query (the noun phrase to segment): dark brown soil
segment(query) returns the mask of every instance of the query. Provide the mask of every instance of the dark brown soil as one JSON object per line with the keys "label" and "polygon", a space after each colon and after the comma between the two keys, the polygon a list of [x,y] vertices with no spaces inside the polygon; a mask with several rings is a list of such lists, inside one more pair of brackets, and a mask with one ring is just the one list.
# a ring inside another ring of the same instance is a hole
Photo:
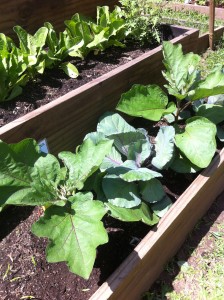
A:
{"label": "dark brown soil", "polygon": [[[34,296],[32,299],[51,300],[59,299],[64,300],[87,300],[131,252],[137,244],[149,231],[150,227],[140,222],[132,223],[126,223],[107,217],[103,220],[109,234],[109,243],[102,246],[98,247],[97,257],[94,268],[89,280],[85,280],[69,272],[65,263],[60,263],[50,264],[46,262],[45,255],[45,249],[47,245],[47,239],[39,239],[32,234],[30,230],[32,223],[36,221],[42,213],[40,207],[35,209],[19,207],[9,207],[1,213],[0,228],[0,300],[15,300],[25,296]],[[164,187],[170,196],[174,201],[183,191],[189,184],[193,178],[187,178],[183,175],[173,173],[173,175],[165,176],[170,183],[164,182]]]}

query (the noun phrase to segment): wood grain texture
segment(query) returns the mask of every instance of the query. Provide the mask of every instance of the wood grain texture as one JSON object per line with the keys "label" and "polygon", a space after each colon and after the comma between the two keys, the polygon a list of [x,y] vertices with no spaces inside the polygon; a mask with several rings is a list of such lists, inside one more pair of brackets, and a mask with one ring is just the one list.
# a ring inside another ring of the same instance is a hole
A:
{"label": "wood grain texture", "polygon": [[[199,53],[199,54],[207,50],[209,46],[209,33],[206,33],[201,36],[200,36],[198,40],[197,53]],[[214,42],[217,42],[223,36],[224,32],[224,26],[217,28],[214,31]]]}
{"label": "wood grain texture", "polygon": [[0,0],[0,31],[10,36],[15,36],[12,30],[13,26],[18,25],[22,26],[31,33],[33,33],[47,21],[52,23],[57,30],[62,30],[65,28],[64,23],[65,19],[70,19],[72,15],[78,12],[92,17],[96,17],[96,6],[99,5],[99,6],[108,5],[112,8],[119,1],[115,0],[84,0],[80,1],[74,0],[62,0],[58,1],[54,0]]}
{"label": "wood grain texture", "polygon": [[[122,92],[126,92],[135,83],[147,84],[152,83],[163,84],[164,80],[161,74],[163,67],[161,46],[153,50],[104,75],[81,87],[26,115],[0,128],[0,139],[6,142],[11,143],[17,142],[24,138],[29,137],[35,138],[36,140],[47,139],[51,153],[56,154],[63,150],[74,150],[76,145],[81,142],[86,133],[95,130],[98,119],[102,114],[109,110],[114,110]],[[172,40],[175,44],[181,42],[185,51],[189,51],[194,50],[198,37],[198,30],[191,30]],[[172,29],[177,30],[175,26]]]}
{"label": "wood grain texture", "polygon": [[185,240],[187,235],[193,228],[196,223],[206,212],[217,197],[224,189],[224,150],[215,158],[208,168],[202,172],[176,202],[161,220],[158,225],[151,230],[130,255],[111,276],[96,292],[89,300],[104,300],[108,299],[113,300],[141,300],[141,296],[143,292],[147,291],[162,271],[164,266],[170,258],[174,256]]}
{"label": "wood grain texture", "polygon": [[[174,10],[187,10],[196,11],[203,14],[209,15],[209,7],[207,6],[194,5],[188,4],[172,4],[169,3],[165,4],[165,7],[170,7]],[[224,19],[224,9],[215,7],[215,15],[216,19]]]}

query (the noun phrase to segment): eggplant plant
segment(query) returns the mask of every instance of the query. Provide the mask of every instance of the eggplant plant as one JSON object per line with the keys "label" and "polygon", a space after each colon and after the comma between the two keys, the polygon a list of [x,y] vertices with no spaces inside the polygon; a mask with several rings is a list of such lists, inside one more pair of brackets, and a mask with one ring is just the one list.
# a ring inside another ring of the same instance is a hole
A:
{"label": "eggplant plant", "polygon": [[190,53],[184,55],[182,49],[182,45],[174,45],[170,42],[164,42],[163,45],[164,64],[167,70],[162,73],[168,83],[165,86],[168,92],[168,95],[159,87],[155,85],[135,85],[126,93],[122,95],[116,109],[129,115],[143,118],[154,121],[164,121],[172,126],[175,131],[175,149],[171,162],[170,167],[179,172],[194,172],[201,168],[207,167],[213,157],[216,150],[216,138],[217,130],[216,125],[224,120],[224,109],[223,102],[211,103],[207,101],[208,97],[221,94],[224,94],[224,73],[220,70],[213,72],[203,79],[201,79],[199,68],[200,56]]}

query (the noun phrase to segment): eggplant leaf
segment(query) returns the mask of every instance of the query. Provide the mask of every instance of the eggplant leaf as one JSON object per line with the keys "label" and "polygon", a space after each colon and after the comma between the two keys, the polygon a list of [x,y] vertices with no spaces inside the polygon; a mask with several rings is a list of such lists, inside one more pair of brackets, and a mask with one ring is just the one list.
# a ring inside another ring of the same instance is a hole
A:
{"label": "eggplant leaf", "polygon": [[223,121],[224,119],[224,106],[211,104],[204,104],[200,106],[199,107],[196,114],[197,116],[201,116],[206,118],[208,119],[215,124],[217,124]]}
{"label": "eggplant leaf", "polygon": [[216,149],[216,142],[215,138],[216,132],[216,126],[211,122],[207,119],[202,117],[193,117],[188,119],[186,123],[185,132],[175,135],[175,141],[176,145],[180,150],[192,163],[200,168],[204,168],[208,166],[212,159],[215,153]]}
{"label": "eggplant leaf", "polygon": [[6,143],[0,142],[0,193],[1,195],[0,204],[29,205],[44,205],[49,202],[53,203],[58,200],[57,187],[61,179],[60,172],[61,174],[60,167],[58,160],[52,155],[48,154],[45,158],[38,152],[38,146],[35,141],[31,139],[27,139],[17,144],[11,145],[7,145]]}
{"label": "eggplant leaf", "polygon": [[166,72],[163,72],[163,75],[170,85],[164,85],[168,90],[169,94],[174,96],[180,100],[184,99],[188,95],[188,91],[190,90],[197,79],[198,75],[197,68],[201,59],[198,55],[191,53],[184,55],[182,49],[182,44],[175,45],[170,42],[163,42],[163,52],[164,58],[163,62],[166,68]]}
{"label": "eggplant leaf", "polygon": [[138,207],[130,208],[132,209],[126,208],[124,208],[113,205],[109,203],[104,204],[108,207],[109,211],[108,213],[113,217],[122,221],[128,222],[132,222],[141,221],[148,225],[153,225],[158,223],[159,219],[151,210],[146,203],[142,202]]}
{"label": "eggplant leaf", "polygon": [[191,91],[188,95],[189,99],[192,101],[193,101],[204,98],[205,97],[212,96],[220,94],[224,94],[224,73],[223,73],[220,71],[216,71],[216,72],[209,74],[205,79],[200,81],[196,86],[194,90]]}
{"label": "eggplant leaf", "polygon": [[69,199],[71,203],[70,207],[62,207],[52,206],[47,209],[44,216],[32,226],[32,232],[39,237],[46,237],[50,239],[50,242],[47,248],[47,258],[48,262],[58,262],[65,261],[71,271],[86,279],[88,279],[93,267],[96,255],[96,247],[108,242],[108,236],[101,220],[106,212],[105,208],[101,202],[92,200],[92,194],[90,193],[85,194],[81,193],[78,193]]}
{"label": "eggplant leaf", "polygon": [[104,158],[106,154],[110,152],[113,142],[109,140],[103,140],[96,144],[90,139],[86,139],[83,143],[79,149],[78,153],[74,154],[70,152],[66,152],[66,151],[59,153],[59,158],[61,158],[64,163],[69,171],[69,177],[68,181],[73,187],[73,189],[77,188],[79,190],[83,188],[84,183],[86,179],[98,169]]}
{"label": "eggplant leaf", "polygon": [[116,108],[118,110],[132,116],[141,117],[151,120],[156,121],[160,120],[162,116],[174,112],[176,108],[175,104],[171,102],[168,105],[168,98],[161,88],[155,85],[149,85],[147,86],[136,84],[127,92],[122,95],[120,100]]}

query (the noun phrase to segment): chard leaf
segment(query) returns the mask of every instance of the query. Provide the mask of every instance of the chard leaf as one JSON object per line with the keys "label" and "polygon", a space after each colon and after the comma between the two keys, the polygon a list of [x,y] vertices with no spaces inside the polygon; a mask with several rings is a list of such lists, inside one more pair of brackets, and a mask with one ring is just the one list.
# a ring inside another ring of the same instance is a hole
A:
{"label": "chard leaf", "polygon": [[62,207],[52,206],[47,209],[44,216],[32,226],[32,232],[39,237],[46,237],[50,239],[50,242],[47,248],[47,258],[48,262],[58,262],[65,261],[69,267],[70,271],[86,279],[88,279],[92,270],[96,255],[96,249],[98,246],[108,242],[108,236],[101,220],[106,212],[105,208],[101,202],[92,200],[92,194],[90,193],[85,194],[81,193],[78,193],[69,199],[71,203],[71,207]]}
{"label": "chard leaf", "polygon": [[184,157],[179,154],[177,155],[176,155],[170,166],[171,169],[179,173],[194,173],[198,172],[201,168],[200,168],[192,163],[192,162],[185,157]]}
{"label": "chard leaf", "polygon": [[66,63],[62,63],[60,66],[65,73],[71,78],[77,78],[79,74],[79,72],[77,68],[72,64],[69,62],[64,62]]}
{"label": "chard leaf", "polygon": [[80,147],[78,152],[75,154],[66,151],[59,153],[59,158],[61,158],[69,171],[69,177],[68,182],[74,187],[72,188],[82,189],[84,184],[85,180],[95,172],[99,167],[105,157],[106,154],[108,154],[112,147],[113,141],[105,140],[100,141],[97,145],[90,139],[86,139]]}
{"label": "chard leaf", "polygon": [[138,206],[141,202],[141,199],[139,195],[137,185],[126,182],[119,178],[118,176],[114,175],[106,175],[103,179],[102,184],[103,190],[108,200],[108,202],[116,206],[121,207],[130,208]]}
{"label": "chard leaf", "polygon": [[162,200],[166,195],[164,191],[163,187],[161,183],[158,179],[154,178],[146,182],[140,182],[139,184],[140,188],[140,192],[142,196],[143,200],[144,200],[149,203],[154,203]]}
{"label": "chard leaf", "polygon": [[153,178],[157,177],[161,177],[163,176],[159,173],[154,171],[147,168],[137,168],[139,169],[131,170],[125,173],[120,175],[119,177],[123,179],[123,180],[128,182],[141,181],[147,181],[152,179]]}
{"label": "chard leaf", "polygon": [[48,155],[44,158],[38,151],[38,146],[35,141],[31,139],[27,139],[17,144],[7,145],[6,143],[0,142],[0,195],[1,193],[0,205],[6,204],[23,205],[44,205],[47,203],[53,203],[57,200],[57,185],[59,184],[61,177],[59,161],[52,155]]}
{"label": "chard leaf", "polygon": [[154,213],[159,217],[160,217],[160,218],[164,216],[164,215],[169,209],[172,205],[172,202],[168,196],[165,196],[163,199],[158,202],[154,203],[151,207]]}
{"label": "chard leaf", "polygon": [[207,104],[202,104],[198,109],[196,115],[204,117],[208,119],[215,124],[217,124],[223,121],[224,119],[224,106],[219,105]]}
{"label": "chard leaf", "polygon": [[211,122],[207,119],[202,117],[193,117],[188,119],[186,123],[185,132],[175,135],[175,141],[176,145],[180,150],[192,163],[200,168],[204,168],[208,166],[212,159],[215,153],[216,149],[216,142],[215,138],[216,132],[216,126]]}
{"label": "chard leaf", "polygon": [[166,68],[166,72],[163,72],[164,77],[165,77],[169,84],[164,86],[167,88],[170,95],[173,95],[180,100],[184,99],[186,97],[188,92],[197,79],[198,76],[197,67],[200,61],[200,56],[192,53],[189,53],[185,55],[183,53],[181,44],[174,45],[170,42],[163,42],[163,50],[164,60],[163,62]]}
{"label": "chard leaf", "polygon": [[224,142],[224,130],[221,126],[217,126],[217,136],[221,142]]}
{"label": "chard leaf", "polygon": [[176,108],[175,104],[171,102],[168,105],[168,99],[166,95],[161,88],[155,85],[149,85],[147,86],[136,84],[127,92],[122,95],[120,100],[116,108],[118,110],[132,116],[142,117],[151,120],[156,121],[160,120],[163,115],[174,112]]}
{"label": "chard leaf", "polygon": [[122,221],[128,222],[132,222],[141,221],[146,224],[151,226],[157,223],[158,223],[159,219],[151,210],[146,203],[142,202],[138,207],[130,208],[132,209],[126,208],[118,207],[109,203],[105,203],[109,210],[109,214],[113,217]]}
{"label": "chard leaf", "polygon": [[175,131],[174,127],[170,126],[162,126],[159,131],[155,139],[156,144],[155,145],[156,156],[152,159],[152,164],[158,169],[160,169],[167,168],[170,163],[171,163],[174,153],[174,143]]}
{"label": "chard leaf", "polygon": [[119,114],[115,113],[106,113],[101,119],[97,126],[97,132],[103,133],[105,136],[109,136],[113,134],[123,133],[128,132],[136,132],[136,129],[128,124]]}
{"label": "chard leaf", "polygon": [[190,91],[190,94],[189,92],[188,96],[191,101],[194,101],[205,97],[212,96],[220,94],[224,94],[224,73],[221,72],[221,71],[217,71],[215,72],[210,74],[203,80],[199,82],[194,90]]}

